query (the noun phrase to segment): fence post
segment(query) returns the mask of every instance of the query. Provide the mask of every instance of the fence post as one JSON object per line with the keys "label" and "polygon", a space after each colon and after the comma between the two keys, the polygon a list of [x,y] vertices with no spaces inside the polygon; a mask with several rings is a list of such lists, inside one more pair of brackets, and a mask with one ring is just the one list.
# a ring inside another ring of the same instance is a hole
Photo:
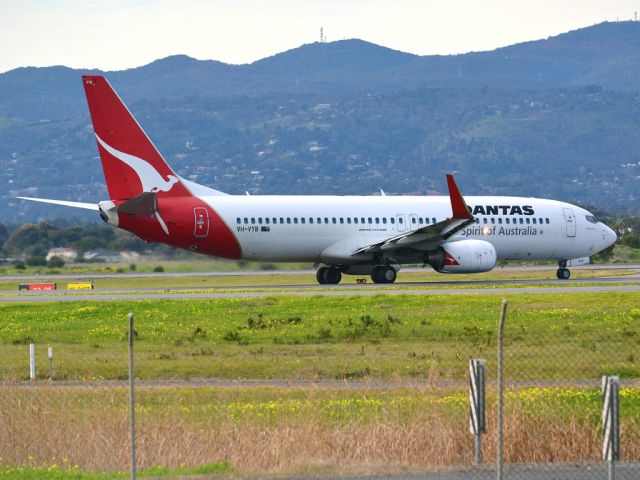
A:
{"label": "fence post", "polygon": [[504,389],[503,380],[503,348],[504,326],[508,302],[503,298],[501,313],[499,322],[498,341],[498,414],[497,457],[497,480],[503,480],[503,393]]}
{"label": "fence post", "polygon": [[615,480],[615,462],[619,460],[620,441],[619,420],[619,378],[616,376],[602,376],[602,383],[603,406],[602,411],[603,441],[603,460],[608,462],[608,476],[609,480]]}
{"label": "fence post", "polygon": [[29,347],[29,359],[30,363],[29,364],[30,380],[35,380],[36,378],[35,352],[35,344],[30,342]]}
{"label": "fence post", "polygon": [[129,399],[130,421],[130,436],[131,458],[131,480],[136,480],[136,445],[135,422],[135,412],[134,377],[134,315],[132,311],[129,316]]}
{"label": "fence post", "polygon": [[49,369],[49,380],[53,380],[54,373],[53,368],[53,347],[49,346],[48,347]]}
{"label": "fence post", "polygon": [[476,463],[478,465],[482,464],[482,458],[481,435],[486,432],[486,424],[485,420],[486,416],[485,401],[485,364],[484,360],[478,359],[471,359],[469,362],[470,386],[470,432],[475,435]]}

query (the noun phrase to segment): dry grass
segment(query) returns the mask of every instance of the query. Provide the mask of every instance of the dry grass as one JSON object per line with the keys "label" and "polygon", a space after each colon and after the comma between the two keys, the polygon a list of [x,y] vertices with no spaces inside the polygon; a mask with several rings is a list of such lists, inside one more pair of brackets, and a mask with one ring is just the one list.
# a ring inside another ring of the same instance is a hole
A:
{"label": "dry grass", "polygon": [[[282,414],[266,417],[259,413],[229,415],[214,410],[204,417],[189,407],[190,403],[175,402],[175,397],[155,389],[140,391],[142,399],[138,412],[138,466],[188,467],[226,460],[240,473],[289,473],[319,471],[361,473],[468,467],[473,460],[473,439],[468,430],[467,407],[458,394],[451,404],[437,401],[445,392],[414,392],[408,401],[417,401],[409,408],[394,405],[394,396],[406,398],[407,392],[385,393],[383,408],[375,411],[354,411],[353,415],[330,419],[322,409],[313,410],[313,405],[323,405],[325,393],[313,390],[292,392],[291,396],[304,399],[310,407],[304,413]],[[129,448],[128,439],[127,394],[123,389],[78,389],[42,388],[7,388],[0,397],[0,448],[4,465],[77,464],[83,470],[114,471],[127,469]],[[511,402],[507,407],[505,461],[510,462],[570,462],[600,459],[601,441],[597,412],[593,415],[576,410],[575,415],[532,414],[521,407],[525,403]],[[640,459],[640,423],[637,418],[627,418],[623,423],[623,455],[625,459]],[[495,462],[495,417],[492,408],[488,413],[489,432],[483,440],[486,463]],[[232,409],[250,401],[224,396],[214,400]],[[424,395],[436,400],[420,404]]]}

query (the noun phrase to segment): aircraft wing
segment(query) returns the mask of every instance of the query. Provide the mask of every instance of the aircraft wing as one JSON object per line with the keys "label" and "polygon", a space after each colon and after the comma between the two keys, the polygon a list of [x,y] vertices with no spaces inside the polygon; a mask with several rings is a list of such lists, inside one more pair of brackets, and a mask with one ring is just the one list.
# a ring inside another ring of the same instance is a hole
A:
{"label": "aircraft wing", "polygon": [[447,174],[447,181],[452,211],[452,216],[443,221],[414,230],[408,231],[367,246],[357,249],[353,254],[384,252],[388,253],[407,248],[415,250],[431,250],[443,243],[450,237],[467,226],[473,223],[475,219],[469,211],[452,175]]}
{"label": "aircraft wing", "polygon": [[38,198],[24,197],[20,196],[15,198],[17,198],[32,201],[53,204],[85,209],[97,211],[100,209],[97,204],[77,202],[58,200]]}

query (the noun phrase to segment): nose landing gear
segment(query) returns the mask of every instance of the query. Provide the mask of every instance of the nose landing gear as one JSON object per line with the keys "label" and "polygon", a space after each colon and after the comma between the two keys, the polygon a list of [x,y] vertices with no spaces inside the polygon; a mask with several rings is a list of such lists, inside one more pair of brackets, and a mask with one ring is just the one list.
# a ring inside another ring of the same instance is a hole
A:
{"label": "nose landing gear", "polygon": [[566,267],[567,262],[566,260],[562,260],[558,262],[559,267],[556,273],[557,278],[561,280],[567,280],[569,279],[571,274],[569,269],[567,268]]}

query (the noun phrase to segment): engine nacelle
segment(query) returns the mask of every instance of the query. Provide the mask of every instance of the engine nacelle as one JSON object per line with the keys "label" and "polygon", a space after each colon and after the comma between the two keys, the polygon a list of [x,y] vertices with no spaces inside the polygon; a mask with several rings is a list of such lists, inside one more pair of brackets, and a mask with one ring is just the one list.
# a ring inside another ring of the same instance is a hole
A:
{"label": "engine nacelle", "polygon": [[443,273],[469,273],[484,272],[492,270],[496,266],[497,256],[495,249],[491,243],[480,240],[469,239],[447,243],[440,247],[444,255],[444,261],[439,265],[433,265],[436,270]]}

